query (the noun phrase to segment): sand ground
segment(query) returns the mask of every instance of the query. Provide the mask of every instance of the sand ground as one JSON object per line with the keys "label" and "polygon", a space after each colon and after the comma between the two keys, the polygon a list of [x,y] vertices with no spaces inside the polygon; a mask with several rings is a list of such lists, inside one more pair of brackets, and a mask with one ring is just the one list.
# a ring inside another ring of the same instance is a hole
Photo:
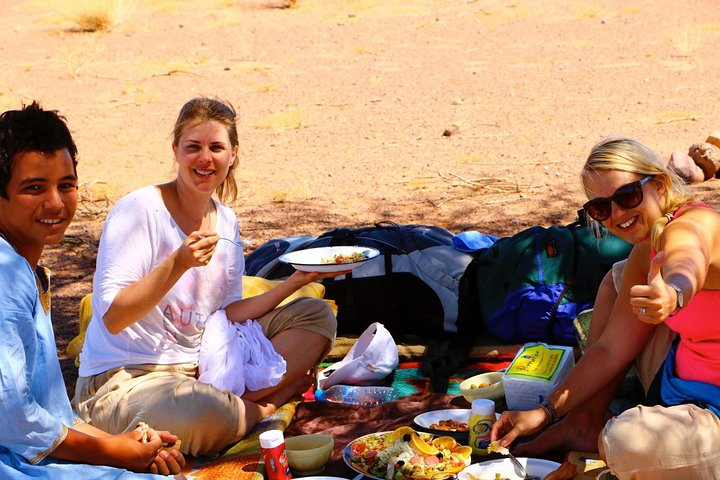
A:
{"label": "sand ground", "polygon": [[[67,116],[80,150],[81,209],[65,242],[47,252],[46,263],[56,270],[53,311],[59,350],[69,387],[77,374],[63,349],[77,331],[77,301],[91,290],[94,254],[107,207],[131,189],[173,178],[173,163],[169,137],[179,107],[196,95],[219,96],[232,102],[240,112],[241,164],[238,175],[241,197],[234,205],[245,236],[253,238],[250,249],[272,238],[295,234],[318,234],[331,227],[368,225],[378,221],[436,224],[454,231],[475,230],[505,236],[532,225],[566,224],[584,201],[577,174],[592,143],[609,133],[639,137],[667,158],[673,150],[685,150],[719,127],[720,11],[715,0],[574,0],[299,0],[293,9],[272,0],[96,0],[96,4],[116,5],[115,24],[104,32],[81,32],[77,24],[79,2],[56,0],[0,0],[0,110],[6,110],[35,99]],[[717,179],[695,186],[703,200],[718,206]]]}

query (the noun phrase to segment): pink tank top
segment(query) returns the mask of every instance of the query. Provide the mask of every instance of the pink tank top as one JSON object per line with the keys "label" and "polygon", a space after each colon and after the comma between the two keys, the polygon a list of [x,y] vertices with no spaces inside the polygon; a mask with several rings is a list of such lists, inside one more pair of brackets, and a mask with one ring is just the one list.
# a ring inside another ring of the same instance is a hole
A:
{"label": "pink tank top", "polygon": [[[720,386],[720,290],[699,290],[687,305],[675,315],[665,320],[668,327],[679,334],[680,339],[676,350],[675,363],[676,374],[682,379],[700,381]],[[711,208],[703,204],[693,204],[676,210],[672,218],[676,218],[679,212],[688,207],[695,206]]]}

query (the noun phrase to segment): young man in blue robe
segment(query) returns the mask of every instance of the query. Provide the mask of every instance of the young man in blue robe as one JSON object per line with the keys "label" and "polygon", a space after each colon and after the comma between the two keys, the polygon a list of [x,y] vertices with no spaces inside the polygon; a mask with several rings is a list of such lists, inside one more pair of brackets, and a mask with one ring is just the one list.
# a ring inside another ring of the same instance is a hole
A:
{"label": "young man in blue robe", "polygon": [[57,355],[50,315],[49,271],[37,264],[46,245],[59,243],[76,211],[77,201],[76,146],[63,118],[53,111],[46,111],[34,102],[20,110],[5,111],[0,117],[0,418],[4,419],[0,433],[0,479],[90,479],[163,478],[167,475],[179,473],[186,461],[178,451],[162,449],[163,445],[177,441],[171,433],[138,429],[118,435],[111,435],[78,420],[71,409]]}

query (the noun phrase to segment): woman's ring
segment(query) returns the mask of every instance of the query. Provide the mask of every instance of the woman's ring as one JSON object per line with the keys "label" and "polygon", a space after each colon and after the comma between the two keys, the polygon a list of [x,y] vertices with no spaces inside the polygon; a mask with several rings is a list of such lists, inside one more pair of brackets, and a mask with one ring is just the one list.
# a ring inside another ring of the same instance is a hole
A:
{"label": "woman's ring", "polygon": [[645,315],[646,311],[646,307],[640,307],[639,312],[640,315]]}

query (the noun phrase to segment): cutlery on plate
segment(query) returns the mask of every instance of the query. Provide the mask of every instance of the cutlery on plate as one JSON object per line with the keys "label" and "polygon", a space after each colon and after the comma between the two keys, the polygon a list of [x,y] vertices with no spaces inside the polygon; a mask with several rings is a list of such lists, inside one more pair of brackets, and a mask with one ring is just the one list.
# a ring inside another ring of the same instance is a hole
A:
{"label": "cutlery on plate", "polygon": [[530,475],[528,475],[526,469],[512,453],[506,453],[502,452],[509,457],[514,466],[516,470],[521,476],[525,480],[541,480],[541,477]]}

